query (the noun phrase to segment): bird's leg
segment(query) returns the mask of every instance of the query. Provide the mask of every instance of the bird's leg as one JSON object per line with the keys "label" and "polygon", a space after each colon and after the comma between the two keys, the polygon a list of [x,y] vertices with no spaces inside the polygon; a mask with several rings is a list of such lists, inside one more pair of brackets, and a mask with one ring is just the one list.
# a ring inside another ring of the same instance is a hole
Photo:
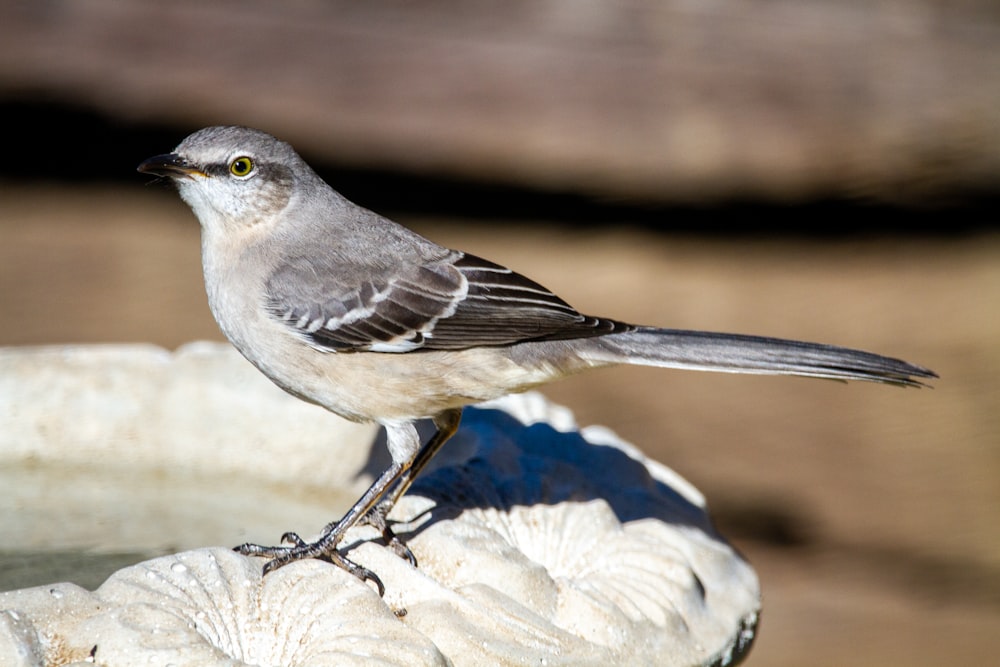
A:
{"label": "bird's leg", "polygon": [[396,555],[408,561],[416,568],[417,562],[412,552],[390,527],[387,516],[396,503],[406,492],[416,478],[441,448],[457,431],[461,417],[461,409],[454,409],[443,412],[432,419],[438,430],[419,451],[410,467],[402,473],[395,487],[390,491],[361,519],[361,523],[376,528],[382,534],[384,542]]}
{"label": "bird's leg", "polygon": [[348,530],[369,513],[386,493],[388,489],[410,469],[420,453],[420,438],[411,422],[387,428],[388,443],[393,462],[377,479],[341,519],[325,526],[319,538],[313,543],[306,542],[295,533],[289,532],[282,535],[282,542],[287,542],[292,546],[265,546],[247,543],[233,549],[243,555],[268,557],[272,559],[263,566],[264,575],[293,561],[311,558],[317,558],[330,561],[364,581],[372,581],[378,588],[381,596],[384,592],[384,585],[374,573],[346,558],[336,550]]}

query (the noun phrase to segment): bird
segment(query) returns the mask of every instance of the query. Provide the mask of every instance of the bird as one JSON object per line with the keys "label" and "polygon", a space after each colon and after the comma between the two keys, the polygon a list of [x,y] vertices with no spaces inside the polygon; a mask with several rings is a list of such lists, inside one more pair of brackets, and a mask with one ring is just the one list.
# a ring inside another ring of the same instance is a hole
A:
{"label": "bird", "polygon": [[[424,467],[458,429],[464,406],[527,390],[588,369],[624,364],[737,373],[788,375],[922,387],[937,374],[927,368],[874,353],[823,344],[749,335],[660,328],[583,314],[541,284],[494,262],[440,245],[345,198],[322,179],[289,144],[265,132],[243,126],[213,126],[189,134],[172,152],[151,157],[138,165],[138,172],[171,180],[200,223],[203,272],[209,306],[223,334],[250,363],[287,393],[354,422],[374,422],[384,427],[391,463],[342,517],[325,525],[316,541],[308,542],[293,532],[283,534],[278,547],[246,543],[234,549],[244,555],[265,557],[264,574],[295,561],[319,557],[384,590],[377,574],[346,557],[338,548],[348,529],[364,523],[378,528],[387,547],[416,566],[415,556],[391,528],[387,515]],[[423,443],[414,424],[430,419],[436,431]]]}

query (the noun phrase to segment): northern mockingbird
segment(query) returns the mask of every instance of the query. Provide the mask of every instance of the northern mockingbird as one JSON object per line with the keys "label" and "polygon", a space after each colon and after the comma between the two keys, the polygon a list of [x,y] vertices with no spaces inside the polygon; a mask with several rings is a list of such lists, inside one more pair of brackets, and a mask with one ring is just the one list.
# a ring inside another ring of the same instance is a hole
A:
{"label": "northern mockingbird", "polygon": [[[207,127],[185,138],[172,153],[149,158],[137,170],[172,179],[201,223],[204,275],[209,305],[223,333],[247,359],[283,390],[350,420],[380,423],[385,428],[392,463],[341,519],[326,526],[317,542],[307,543],[292,532],[281,537],[286,546],[241,545],[238,552],[269,557],[264,573],[301,558],[324,558],[383,589],[376,576],[336,550],[347,529],[361,521],[376,525],[394,551],[415,563],[413,556],[387,526],[386,515],[426,464],[457,429],[463,406],[525,390],[587,369],[622,363],[740,373],[793,375],[917,386],[936,375],[928,369],[871,353],[819,344],[752,336],[654,328],[581,314],[541,285],[493,262],[441,246],[344,198],[320,178],[289,145],[261,131],[240,127]],[[438,431],[422,446],[413,422],[430,417]]]}

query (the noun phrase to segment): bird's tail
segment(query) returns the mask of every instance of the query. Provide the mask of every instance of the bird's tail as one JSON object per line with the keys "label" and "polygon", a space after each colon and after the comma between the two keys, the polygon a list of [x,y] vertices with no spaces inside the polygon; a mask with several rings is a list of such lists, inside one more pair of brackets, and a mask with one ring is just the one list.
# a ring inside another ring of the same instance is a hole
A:
{"label": "bird's tail", "polygon": [[723,372],[757,374],[791,375],[842,380],[861,380],[905,386],[927,386],[920,380],[938,377],[933,371],[901,360],[858,350],[822,344],[745,335],[640,327],[630,331],[590,339],[584,354],[590,360],[599,363],[627,363],[674,368]]}

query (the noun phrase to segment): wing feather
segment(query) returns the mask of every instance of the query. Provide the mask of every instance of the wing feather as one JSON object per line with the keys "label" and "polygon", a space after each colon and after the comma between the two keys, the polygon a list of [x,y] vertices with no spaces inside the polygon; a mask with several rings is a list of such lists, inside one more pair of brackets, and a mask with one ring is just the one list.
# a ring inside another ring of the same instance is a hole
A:
{"label": "wing feather", "polygon": [[502,346],[530,340],[589,337],[633,328],[617,321],[584,316],[543,286],[504,267],[470,255],[453,252],[438,261],[386,269],[381,276],[351,286],[331,281],[324,287],[321,279],[328,274],[303,261],[291,262],[277,271],[267,283],[269,310],[318,349],[332,351],[408,352],[418,350],[455,350],[481,346]]}

